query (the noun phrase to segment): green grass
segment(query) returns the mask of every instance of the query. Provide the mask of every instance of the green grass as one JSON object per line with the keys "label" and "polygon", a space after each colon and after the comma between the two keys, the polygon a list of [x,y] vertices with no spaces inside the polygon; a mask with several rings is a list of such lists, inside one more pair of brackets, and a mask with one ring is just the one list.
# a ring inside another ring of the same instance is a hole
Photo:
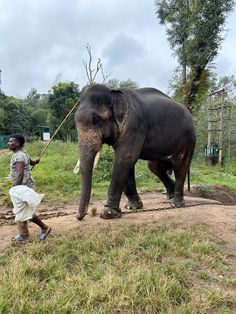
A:
{"label": "green grass", "polygon": [[225,167],[222,167],[218,165],[214,166],[207,166],[204,161],[200,160],[200,161],[193,160],[192,166],[191,169],[191,182],[195,184],[201,185],[224,185],[228,187],[232,190],[236,192],[236,161],[235,159],[228,162],[226,163]]}
{"label": "green grass", "polygon": [[176,224],[166,225],[150,224],[152,225],[131,225],[114,229],[106,228],[90,233],[78,230],[72,234],[68,234],[55,238],[51,237],[49,242],[41,243],[34,239],[25,244],[13,245],[6,250],[0,261],[0,313],[106,313],[209,313],[233,313],[236,308],[236,304],[230,292],[236,287],[236,282],[223,280],[228,274],[225,255],[221,251],[221,246],[214,243],[214,237],[209,233],[204,225],[197,225],[184,229]]}
{"label": "green grass", "polygon": [[[37,185],[37,191],[42,192],[47,192],[44,201],[63,201],[78,198],[80,186],[80,178],[72,173],[77,160],[78,145],[74,143],[66,143],[55,141],[49,147],[45,154],[42,158],[40,164],[36,165],[32,172],[32,173]],[[8,156],[1,158],[0,175],[3,180],[2,194],[6,193],[10,184],[6,178],[9,173],[9,164],[11,156]],[[26,149],[30,155],[31,159],[35,159],[39,156],[45,145],[43,142],[36,142],[31,144],[26,145]]]}
{"label": "green grass", "polygon": [[[231,278],[227,265],[227,257],[223,252],[224,242],[217,242],[204,225],[194,225],[186,229],[176,224],[151,225],[143,225],[117,226],[114,230],[109,227],[89,233],[83,229],[53,237],[41,244],[34,236],[29,242],[14,244],[6,249],[0,259],[0,313],[117,313],[171,313],[175,314],[216,313],[236,313],[236,304],[231,294],[236,287],[236,280]],[[37,184],[37,191],[47,193],[44,202],[51,203],[78,201],[80,192],[80,176],[72,173],[77,160],[78,145],[73,143],[52,142],[39,164],[34,168],[32,173]],[[207,166],[202,161],[194,160],[191,172],[191,183],[203,185],[201,193],[206,196],[208,192],[207,185],[226,185],[236,192],[236,160],[226,164],[225,168]],[[92,198],[105,198],[109,187],[113,156],[112,150],[104,145],[99,163],[93,175],[93,183]],[[143,191],[159,190],[163,188],[160,182],[147,168],[146,162],[139,161],[136,168],[136,175],[138,190]],[[10,155],[0,158],[0,204],[6,204],[8,190],[11,184],[6,178],[9,172]],[[36,142],[25,146],[32,159],[37,158],[44,147],[44,143]]]}
{"label": "green grass", "polygon": [[[36,165],[32,172],[37,185],[37,191],[41,192],[46,194],[44,202],[61,202],[78,201],[80,193],[81,184],[80,179],[80,175],[74,175],[73,170],[77,161],[78,147],[77,143],[65,143],[58,141],[54,141],[49,147],[42,159],[39,165]],[[194,160],[191,169],[191,184],[210,185],[226,185],[234,191],[236,191],[236,160],[226,163],[225,169],[218,166],[212,167],[207,166],[204,161]],[[102,153],[98,165],[93,174],[93,181],[92,198],[105,198],[108,190],[111,176],[113,155],[112,149],[107,146],[103,146]],[[158,178],[148,170],[146,161],[139,160],[137,164],[136,169],[136,178],[138,190],[143,192],[163,189],[163,185],[160,183]],[[6,178],[9,173],[9,167],[10,155],[1,158],[0,169],[0,205],[3,204],[11,184]],[[25,146],[32,159],[37,158],[43,149],[45,144],[42,142],[35,142]]]}

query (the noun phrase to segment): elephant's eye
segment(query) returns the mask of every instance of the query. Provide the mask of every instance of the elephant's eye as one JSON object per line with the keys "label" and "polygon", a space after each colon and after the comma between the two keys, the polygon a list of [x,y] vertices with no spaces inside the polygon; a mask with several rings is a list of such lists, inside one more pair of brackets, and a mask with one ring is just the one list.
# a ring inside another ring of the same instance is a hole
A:
{"label": "elephant's eye", "polygon": [[101,118],[98,114],[94,113],[93,112],[92,121],[93,126],[94,125],[98,124],[101,120]]}

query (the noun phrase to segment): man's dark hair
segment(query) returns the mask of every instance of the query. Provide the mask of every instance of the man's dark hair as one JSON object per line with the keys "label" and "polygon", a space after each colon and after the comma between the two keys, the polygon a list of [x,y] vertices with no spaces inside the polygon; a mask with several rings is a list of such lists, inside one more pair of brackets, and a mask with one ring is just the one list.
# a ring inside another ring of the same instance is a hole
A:
{"label": "man's dark hair", "polygon": [[13,134],[9,137],[12,138],[14,138],[19,142],[21,147],[23,147],[25,143],[25,137],[23,135],[17,134]]}

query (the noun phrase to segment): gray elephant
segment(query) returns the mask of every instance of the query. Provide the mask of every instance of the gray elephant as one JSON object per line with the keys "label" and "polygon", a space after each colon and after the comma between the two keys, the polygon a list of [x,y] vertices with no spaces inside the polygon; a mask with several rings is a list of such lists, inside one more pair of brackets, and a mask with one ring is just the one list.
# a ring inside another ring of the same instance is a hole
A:
{"label": "gray elephant", "polygon": [[[90,198],[93,166],[96,154],[100,151],[104,143],[112,146],[115,152],[112,173],[107,202],[100,215],[101,218],[109,219],[121,217],[120,201],[123,191],[128,199],[127,207],[131,209],[142,208],[143,204],[137,192],[135,180],[135,165],[138,159],[147,160],[149,169],[162,181],[167,191],[167,195],[174,207],[184,207],[184,182],[190,166],[196,140],[195,129],[190,112],[183,106],[177,103],[159,90],[152,88],[143,88],[132,90],[122,88],[118,90],[112,90],[103,85],[98,84],[89,86],[83,88],[79,107],[76,112],[75,117],[79,140],[80,150],[80,169],[82,181],[82,187],[80,203],[76,217],[81,221],[86,214]],[[174,171],[175,181],[171,179],[167,172],[171,169]]]}

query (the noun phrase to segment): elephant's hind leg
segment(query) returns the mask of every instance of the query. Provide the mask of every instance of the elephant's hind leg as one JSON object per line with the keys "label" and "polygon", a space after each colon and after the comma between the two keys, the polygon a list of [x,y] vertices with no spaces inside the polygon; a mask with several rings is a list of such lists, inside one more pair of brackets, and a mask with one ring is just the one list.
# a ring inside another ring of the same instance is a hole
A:
{"label": "elephant's hind leg", "polygon": [[172,169],[172,164],[169,162],[157,160],[152,160],[148,162],[148,166],[151,171],[157,176],[158,176],[161,181],[164,185],[166,189],[167,193],[167,198],[170,199],[174,197],[175,183],[175,181],[171,179],[170,175],[169,174]]}
{"label": "elephant's hind leg", "polygon": [[171,202],[171,205],[174,207],[183,207],[185,206],[184,197],[184,184],[186,176],[186,171],[184,166],[183,165],[176,167],[175,165],[174,170],[176,181],[175,189],[174,194],[174,196]]}
{"label": "elephant's hind leg", "polygon": [[135,175],[134,166],[130,171],[127,177],[124,188],[124,192],[127,198],[128,198],[128,202],[125,207],[128,209],[134,209],[132,210],[144,208],[143,207],[143,204],[139,196],[136,188]]}
{"label": "elephant's hind leg", "polygon": [[184,185],[187,173],[190,167],[191,162],[192,158],[193,150],[191,150],[179,158],[174,161],[173,167],[175,175],[176,181],[174,195],[174,197],[172,201],[172,205],[175,207],[183,207],[185,206],[184,195]]}

